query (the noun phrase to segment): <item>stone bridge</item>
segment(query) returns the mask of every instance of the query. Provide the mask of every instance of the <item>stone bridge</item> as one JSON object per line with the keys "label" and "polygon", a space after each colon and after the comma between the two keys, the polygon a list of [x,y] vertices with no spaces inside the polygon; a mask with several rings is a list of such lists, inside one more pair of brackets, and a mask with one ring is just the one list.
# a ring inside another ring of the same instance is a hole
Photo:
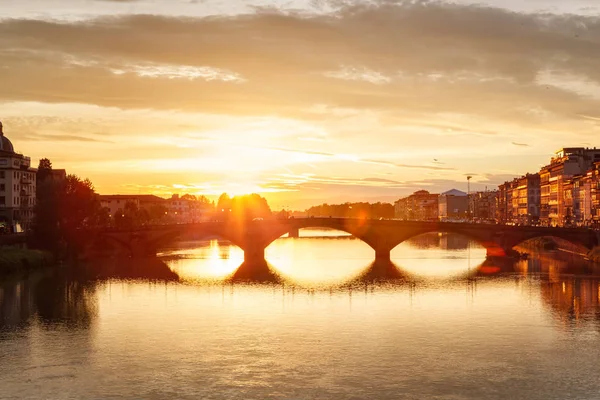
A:
{"label": "stone bridge", "polygon": [[600,232],[585,228],[559,228],[478,224],[443,222],[430,222],[336,218],[294,218],[283,220],[237,221],[152,226],[129,230],[110,229],[81,232],[88,245],[101,242],[113,244],[123,252],[132,256],[155,255],[158,250],[171,244],[184,235],[193,235],[198,238],[218,238],[227,240],[241,248],[244,252],[246,262],[264,262],[265,249],[275,240],[288,233],[293,237],[298,235],[299,230],[305,228],[329,228],[346,232],[368,244],[375,251],[375,260],[389,260],[391,250],[407,239],[429,232],[444,232],[460,234],[472,239],[486,248],[488,257],[504,257],[511,253],[513,247],[526,240],[538,237],[559,237],[589,250],[600,243]]}

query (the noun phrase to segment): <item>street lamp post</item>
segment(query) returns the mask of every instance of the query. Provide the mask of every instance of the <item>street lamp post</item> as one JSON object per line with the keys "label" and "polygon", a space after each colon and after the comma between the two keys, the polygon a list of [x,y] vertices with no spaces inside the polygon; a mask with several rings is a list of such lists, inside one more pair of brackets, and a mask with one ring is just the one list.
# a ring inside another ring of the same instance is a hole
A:
{"label": "street lamp post", "polygon": [[471,207],[470,188],[470,181],[472,177],[473,176],[468,175],[467,177],[468,189],[468,194],[467,198],[468,206],[468,221],[470,222],[472,221],[471,212]]}

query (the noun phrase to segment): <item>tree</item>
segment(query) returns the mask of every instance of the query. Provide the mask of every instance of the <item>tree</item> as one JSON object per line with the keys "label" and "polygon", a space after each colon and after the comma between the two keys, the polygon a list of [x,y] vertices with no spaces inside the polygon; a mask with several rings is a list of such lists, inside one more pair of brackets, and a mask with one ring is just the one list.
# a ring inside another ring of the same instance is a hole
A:
{"label": "tree", "polygon": [[[250,195],[236,196],[232,198],[224,192],[218,199],[216,208],[214,212],[215,219],[220,220],[234,219],[237,220],[249,220],[260,217],[261,218],[267,218],[272,216],[271,210],[266,199],[255,193]],[[210,204],[207,198],[206,203],[207,207]]]}
{"label": "tree", "polygon": [[118,209],[114,217],[115,226],[123,228],[129,228],[138,227],[147,224],[151,220],[151,216],[149,211],[143,208],[141,210],[136,203],[129,200],[125,205],[123,209]]}
{"label": "tree", "polygon": [[236,219],[241,219],[250,220],[256,218],[266,218],[271,216],[271,210],[266,199],[257,194],[253,193],[253,194],[241,196],[237,196],[232,199],[232,213]]}
{"label": "tree", "polygon": [[149,210],[148,212],[148,216],[150,223],[159,223],[165,220],[168,210],[164,205],[152,205]]}
{"label": "tree", "polygon": [[34,209],[34,216],[32,229],[34,244],[36,247],[48,250],[58,254],[62,245],[62,237],[59,226],[60,214],[59,216],[60,208],[61,194],[63,189],[61,182],[56,182],[49,180],[40,182],[37,186],[36,197],[36,203]]}
{"label": "tree", "polygon": [[45,180],[39,185],[33,227],[33,233],[35,244],[39,247],[59,253],[65,250],[69,252],[77,249],[83,239],[79,233],[79,229],[106,226],[107,220],[107,211],[102,209],[99,199],[94,190],[93,184],[87,179],[83,180],[75,175],[68,175],[64,181]]}
{"label": "tree", "polygon": [[223,211],[231,209],[232,200],[228,194],[226,193],[222,193],[224,194],[221,194],[217,202],[217,211]]}
{"label": "tree", "polygon": [[38,170],[36,174],[36,180],[38,185],[42,183],[50,176],[52,169],[52,165],[51,161],[47,158],[41,158],[38,165]]}
{"label": "tree", "polygon": [[331,205],[327,204],[323,204],[318,206],[314,206],[306,210],[307,215],[312,216],[328,217],[353,218],[394,218],[394,205],[387,203],[373,203],[359,202],[357,203],[348,203]]}
{"label": "tree", "polygon": [[60,222],[62,227],[70,233],[77,229],[87,227],[92,227],[96,214],[101,210],[99,199],[94,190],[92,182],[88,179],[83,180],[75,175],[68,175],[64,183],[61,204],[60,214],[61,218]]}

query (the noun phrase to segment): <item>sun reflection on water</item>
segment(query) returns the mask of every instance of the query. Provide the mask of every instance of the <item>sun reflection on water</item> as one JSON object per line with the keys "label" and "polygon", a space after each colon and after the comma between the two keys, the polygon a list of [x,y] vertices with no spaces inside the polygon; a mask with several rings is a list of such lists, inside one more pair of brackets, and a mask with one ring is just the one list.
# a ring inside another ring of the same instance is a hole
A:
{"label": "sun reflection on water", "polygon": [[[272,268],[286,280],[302,286],[326,286],[342,284],[357,276],[370,265],[373,259],[374,254],[368,245],[347,235],[341,236],[335,236],[328,232],[322,237],[303,238],[302,230],[299,238],[289,238],[276,240],[266,250],[265,256]],[[316,232],[310,232],[312,236]]]}
{"label": "sun reflection on water", "polygon": [[[374,250],[363,242],[343,232],[327,230],[305,229],[300,231],[300,238],[281,238],[273,242],[265,251],[265,256],[270,268],[285,281],[295,285],[310,287],[325,287],[343,285],[363,275],[374,261]],[[392,260],[406,276],[428,279],[451,279],[475,273],[485,260],[486,250],[464,237],[436,233],[422,235],[402,243],[391,252]],[[179,275],[182,280],[192,282],[215,282],[224,281],[235,273],[244,261],[244,255],[241,249],[226,241],[211,240],[211,241],[185,243],[177,248],[160,254],[172,270]]]}
{"label": "sun reflection on water", "polygon": [[392,250],[391,259],[404,271],[415,276],[431,279],[441,279],[454,278],[471,274],[486,260],[486,249],[467,238],[459,235],[439,233],[428,233],[405,241]]}
{"label": "sun reflection on water", "polygon": [[243,261],[244,257],[244,253],[239,247],[231,245],[229,242],[216,240],[212,240],[208,242],[197,242],[193,247],[181,248],[177,250],[163,252],[158,255],[163,257],[171,269],[184,281],[221,281],[233,274]]}

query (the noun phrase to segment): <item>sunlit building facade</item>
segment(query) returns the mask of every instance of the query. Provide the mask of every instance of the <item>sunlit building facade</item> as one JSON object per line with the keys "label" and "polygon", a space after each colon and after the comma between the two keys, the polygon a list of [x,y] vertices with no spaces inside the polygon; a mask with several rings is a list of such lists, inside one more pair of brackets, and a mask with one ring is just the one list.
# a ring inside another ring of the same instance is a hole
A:
{"label": "sunlit building facade", "polygon": [[459,220],[468,218],[469,201],[468,198],[467,193],[454,189],[452,189],[439,195],[438,205],[439,219],[443,221],[448,220]]}
{"label": "sunlit building facade", "polygon": [[124,210],[127,203],[131,203],[138,209],[145,209],[149,211],[154,207],[164,207],[166,212],[166,199],[153,195],[101,195],[99,196],[101,207],[109,209],[108,210],[110,217],[114,217],[118,212],[122,212]]}
{"label": "sunlit building facade", "polygon": [[[550,164],[543,167],[540,171],[540,186],[541,190],[540,201],[540,221],[543,225],[552,226],[563,226],[568,219],[571,223],[573,209],[566,206],[564,195],[567,193],[572,196],[572,188],[568,187],[572,182],[573,177],[584,174],[592,167],[594,163],[600,161],[600,149],[576,148],[563,148],[552,158]],[[569,181],[567,188],[564,187],[566,181]],[[567,212],[572,213],[567,216]]]}
{"label": "sunlit building facade", "polygon": [[514,223],[518,213],[518,178],[514,179],[515,180],[505,182],[504,184],[500,185],[496,194],[496,220],[500,223]]}
{"label": "sunlit building facade", "polygon": [[600,228],[600,162],[594,164],[593,168],[588,172],[589,176],[590,192],[590,201],[591,205],[590,216],[590,225],[596,228]]}
{"label": "sunlit building facade", "polygon": [[31,168],[31,162],[30,158],[18,153],[16,153],[11,142],[4,134],[2,123],[0,121],[0,220],[3,230],[9,230],[13,232],[28,230],[33,219],[34,208],[36,199],[36,169]]}
{"label": "sunlit building facade", "polygon": [[473,219],[485,221],[494,220],[496,215],[496,199],[499,191],[482,191],[469,194],[470,204],[470,208]]}
{"label": "sunlit building facade", "polygon": [[395,218],[406,220],[430,220],[438,218],[438,194],[432,194],[425,190],[420,190],[407,197],[402,198],[395,202],[394,207]]}
{"label": "sunlit building facade", "polygon": [[540,175],[536,173],[537,174],[527,174],[517,179],[516,195],[517,203],[516,213],[512,221],[521,224],[534,224],[539,221],[540,213]]}
{"label": "sunlit building facade", "polygon": [[186,198],[186,196],[179,196],[178,194],[174,194],[166,203],[169,214],[174,221],[180,223],[192,223],[205,221],[210,219],[212,214],[212,207],[210,204],[202,202],[193,198]]}

